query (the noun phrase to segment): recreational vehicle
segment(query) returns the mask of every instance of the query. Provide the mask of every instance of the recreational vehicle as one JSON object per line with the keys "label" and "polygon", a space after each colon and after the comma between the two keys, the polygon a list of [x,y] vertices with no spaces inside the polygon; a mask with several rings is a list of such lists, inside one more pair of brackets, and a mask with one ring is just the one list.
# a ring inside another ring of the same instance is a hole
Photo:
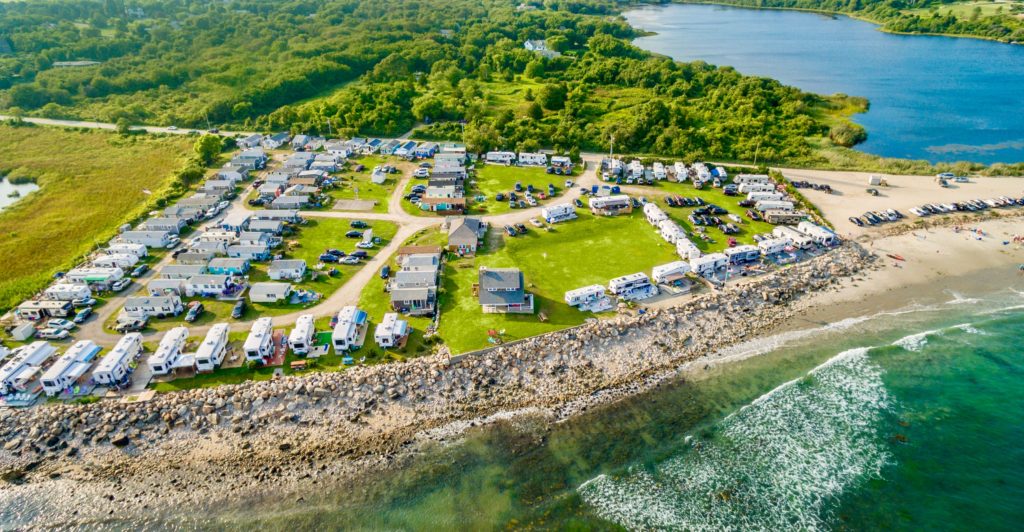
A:
{"label": "recreational vehicle", "polygon": [[332,343],[337,354],[350,349],[358,349],[362,347],[365,336],[365,331],[367,324],[367,316],[365,312],[354,306],[346,306],[339,312],[337,324],[332,334]]}
{"label": "recreational vehicle", "polygon": [[41,383],[47,396],[54,396],[69,388],[81,379],[89,369],[92,361],[102,348],[90,340],[81,340],[72,345],[42,376]]}
{"label": "recreational vehicle", "polygon": [[247,360],[256,362],[265,363],[271,359],[274,354],[273,327],[272,319],[268,317],[258,318],[252,326],[250,332],[243,345],[243,350]]}
{"label": "recreational vehicle", "polygon": [[687,273],[691,272],[691,267],[689,263],[684,261],[675,261],[670,263],[656,266],[652,270],[652,277],[654,282],[659,284],[672,283],[680,280],[685,277]]}
{"label": "recreational vehicle", "polygon": [[313,315],[302,315],[297,320],[296,325],[289,335],[288,339],[289,347],[295,354],[304,355],[308,353],[312,346],[315,330]]}
{"label": "recreational vehicle", "polygon": [[153,355],[149,357],[148,364],[153,375],[165,375],[171,372],[179,360],[183,352],[188,335],[188,329],[184,327],[176,327],[167,332],[163,337]]}
{"label": "recreational vehicle", "polygon": [[195,353],[196,370],[199,372],[211,372],[221,365],[226,355],[228,341],[229,325],[225,323],[220,323],[211,327],[204,340]]}
{"label": "recreational vehicle", "polygon": [[374,337],[375,341],[379,346],[384,348],[393,347],[398,347],[404,344],[410,332],[407,321],[399,319],[397,313],[386,313],[381,321],[375,329]]}
{"label": "recreational vehicle", "polygon": [[138,333],[129,333],[120,339],[113,349],[105,356],[100,359],[93,373],[93,380],[98,384],[110,386],[120,386],[126,384],[131,371],[131,362],[142,352],[142,335]]}
{"label": "recreational vehicle", "polygon": [[694,273],[700,276],[707,277],[714,274],[719,269],[725,267],[728,263],[728,257],[723,253],[712,253],[690,260],[690,265]]}
{"label": "recreational vehicle", "polygon": [[557,204],[548,206],[542,209],[542,217],[549,223],[557,223],[570,220],[577,218],[577,216],[574,205],[567,203],[562,204]]}

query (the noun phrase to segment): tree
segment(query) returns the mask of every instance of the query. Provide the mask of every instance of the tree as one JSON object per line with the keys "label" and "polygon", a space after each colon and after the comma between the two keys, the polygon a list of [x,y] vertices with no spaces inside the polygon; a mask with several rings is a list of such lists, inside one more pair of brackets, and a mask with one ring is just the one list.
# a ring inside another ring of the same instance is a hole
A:
{"label": "tree", "polygon": [[545,71],[543,62],[540,60],[534,60],[527,64],[523,74],[527,77],[535,79],[540,79],[544,77]]}
{"label": "tree", "polygon": [[526,116],[534,120],[539,120],[543,118],[543,111],[540,105],[536,102],[531,102],[527,107]]}
{"label": "tree", "polygon": [[128,135],[131,131],[131,127],[129,121],[125,118],[121,117],[116,122],[116,129],[117,133],[124,136]]}
{"label": "tree", "polygon": [[220,153],[222,148],[222,138],[218,135],[205,134],[198,138],[194,145],[194,150],[200,161],[207,165],[213,162]]}
{"label": "tree", "polygon": [[544,109],[551,110],[559,110],[564,107],[567,94],[567,89],[564,85],[558,84],[548,84],[541,88],[537,96],[537,100]]}
{"label": "tree", "polygon": [[421,96],[414,100],[412,108],[412,114],[418,120],[424,121],[428,119],[437,119],[444,116],[444,104],[442,100],[436,96],[430,94]]}

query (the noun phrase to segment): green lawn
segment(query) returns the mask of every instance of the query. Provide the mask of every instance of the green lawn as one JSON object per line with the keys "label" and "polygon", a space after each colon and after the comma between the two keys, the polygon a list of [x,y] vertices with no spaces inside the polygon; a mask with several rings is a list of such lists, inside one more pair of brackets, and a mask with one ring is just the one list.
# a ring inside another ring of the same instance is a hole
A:
{"label": "green lawn", "polygon": [[[342,178],[338,188],[328,191],[335,200],[346,199],[356,199],[376,202],[371,212],[386,213],[390,197],[403,173],[390,174],[385,183],[381,185],[373,184],[370,178],[374,167],[386,163],[398,166],[404,170],[410,164],[394,158],[372,155],[350,160],[344,171],[336,174]],[[357,164],[362,164],[365,168],[360,172],[356,172],[351,169]],[[333,208],[333,203],[327,208]]]}
{"label": "green lawn", "polygon": [[[284,254],[284,258],[304,259],[310,272],[317,272],[314,280],[309,273],[303,282],[295,284],[294,288],[318,292],[326,299],[354,274],[364,265],[329,264],[318,272],[316,268],[320,254],[326,249],[333,248],[349,253],[357,249],[355,245],[360,239],[351,239],[344,236],[350,229],[349,220],[329,218],[311,218],[275,252]],[[185,302],[198,299],[204,303],[205,312],[194,322],[195,326],[225,321],[233,321],[230,316],[234,303],[229,301],[218,301],[207,298],[186,298]],[[243,321],[253,320],[262,316],[276,316],[315,306],[315,302],[302,305],[253,303],[247,300]],[[397,224],[383,221],[370,221],[375,236],[382,237],[383,242],[377,249],[387,244],[397,231]],[[177,317],[150,321],[149,327],[155,330],[165,330],[184,324],[184,314]],[[268,263],[254,263],[249,273],[250,283],[269,281],[266,272]],[[326,272],[335,267],[341,275],[331,276]],[[289,246],[289,241],[295,241],[297,245]],[[108,325],[117,320],[114,315]],[[375,251],[368,250],[372,257]]]}
{"label": "green lawn", "polygon": [[[606,284],[611,278],[641,271],[648,272],[656,265],[678,260],[674,247],[661,239],[640,213],[610,218],[595,217],[578,208],[580,219],[552,226],[547,230],[531,228],[527,235],[512,238],[496,233],[501,228],[492,228],[488,246],[475,257],[449,261],[444,271],[441,310],[440,336],[453,352],[463,352],[488,346],[487,329],[504,331],[502,337],[505,341],[513,340],[580,324],[592,314],[581,312],[563,302],[564,292],[591,284]],[[536,315],[483,314],[472,290],[480,266],[503,267],[517,267],[523,270],[528,290],[535,295],[535,307],[549,319],[542,323]]]}
{"label": "green lawn", "polygon": [[472,202],[470,209],[473,214],[502,214],[510,211],[508,201],[495,201],[495,195],[503,192],[506,196],[515,189],[515,183],[521,182],[524,192],[531,183],[535,188],[534,197],[538,199],[538,203],[543,204],[552,200],[540,200],[538,194],[542,192],[546,195],[548,191],[548,184],[553,184],[556,188],[556,197],[564,192],[564,181],[573,177],[547,174],[545,168],[479,164],[477,168],[475,178],[471,178],[473,185],[467,193],[467,197],[471,198],[478,194],[482,194],[487,197],[483,203]]}
{"label": "green lawn", "polygon": [[12,127],[0,124],[0,175],[34,178],[41,188],[0,212],[0,255],[6,259],[0,279],[0,309],[10,308],[47,285],[54,271],[70,268],[78,258],[115,235],[119,225],[136,219],[158,206],[157,200],[170,194],[175,172],[182,167],[193,140],[179,136],[159,137],[140,135],[125,137],[99,130],[82,131],[60,128],[38,127]]}

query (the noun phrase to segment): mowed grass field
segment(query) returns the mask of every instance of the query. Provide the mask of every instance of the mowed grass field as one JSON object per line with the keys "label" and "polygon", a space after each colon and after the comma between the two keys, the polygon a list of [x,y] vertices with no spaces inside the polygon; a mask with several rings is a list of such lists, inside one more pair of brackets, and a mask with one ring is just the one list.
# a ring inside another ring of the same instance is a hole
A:
{"label": "mowed grass field", "polygon": [[[611,218],[596,217],[583,209],[577,209],[578,219],[540,229],[530,226],[528,234],[512,238],[503,234],[500,227],[490,229],[487,246],[474,257],[449,261],[444,269],[439,335],[455,354],[488,346],[488,329],[503,332],[502,339],[508,341],[578,325],[591,316],[565,304],[563,298],[566,291],[593,284],[606,285],[611,278],[638,272],[649,273],[653,266],[678,260],[674,247],[663,240],[639,212]],[[527,290],[534,294],[536,313],[527,315],[484,314],[472,292],[480,266],[497,267],[518,267],[523,271]],[[544,313],[548,321],[541,322],[537,313]]]}
{"label": "mowed grass field", "polygon": [[[470,209],[472,214],[502,214],[510,211],[507,197],[509,193],[514,191],[516,182],[521,182],[524,192],[530,184],[534,186],[533,197],[542,205],[557,200],[558,195],[564,193],[564,183],[566,179],[574,179],[570,176],[547,174],[545,168],[529,166],[524,167],[499,165],[480,163],[477,167],[475,180],[467,195],[471,198],[480,193],[487,198],[482,202],[473,201]],[[540,200],[539,193],[547,195],[549,183],[555,186],[556,197]],[[495,201],[497,193],[503,193],[507,198],[503,201]],[[520,200],[525,200],[522,193],[517,193]]]}
{"label": "mowed grass field", "polygon": [[0,212],[0,254],[4,259],[4,267],[0,271],[0,309],[10,308],[46,285],[54,272],[71,267],[76,259],[115,235],[119,225],[135,219],[154,208],[156,199],[167,194],[175,173],[182,166],[191,150],[192,139],[179,136],[157,137],[142,135],[122,137],[110,132],[41,127],[12,127],[0,124],[0,175],[35,177],[40,189]]}

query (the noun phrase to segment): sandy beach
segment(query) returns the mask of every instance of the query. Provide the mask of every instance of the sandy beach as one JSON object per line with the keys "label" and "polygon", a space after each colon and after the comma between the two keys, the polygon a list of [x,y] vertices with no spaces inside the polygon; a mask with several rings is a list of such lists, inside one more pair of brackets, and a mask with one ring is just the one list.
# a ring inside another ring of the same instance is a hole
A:
{"label": "sandy beach", "polygon": [[[7,439],[0,453],[9,485],[0,492],[0,505],[48,512],[41,522],[53,524],[73,513],[79,519],[141,514],[156,519],[165,512],[193,508],[197,511],[243,499],[296,497],[320,485],[396,467],[431,445],[454,443],[475,427],[522,416],[554,423],[729,360],[741,359],[721,347],[881,310],[902,308],[915,298],[947,298],[961,284],[980,289],[1024,288],[1018,265],[1024,262],[1023,246],[1002,243],[1024,228],[1016,216],[965,224],[982,232],[955,231],[953,226],[909,230],[900,235],[874,238],[780,272],[777,279],[764,278],[686,301],[685,308],[660,310],[637,316],[622,316],[601,325],[548,335],[512,348],[501,348],[485,355],[448,361],[438,356],[357,371],[161,396],[162,405],[134,405],[121,412],[107,408],[95,421],[84,407],[69,426],[74,433],[84,427],[90,438],[63,443],[40,418],[30,425],[7,414],[0,422],[9,433],[22,435]],[[32,438],[56,442],[55,452],[27,453]],[[131,435],[128,445],[112,445],[121,434]],[[178,502],[173,508],[159,503],[169,496]],[[741,323],[727,318],[741,311],[746,317]],[[889,253],[903,255],[904,262],[885,257]]]}

